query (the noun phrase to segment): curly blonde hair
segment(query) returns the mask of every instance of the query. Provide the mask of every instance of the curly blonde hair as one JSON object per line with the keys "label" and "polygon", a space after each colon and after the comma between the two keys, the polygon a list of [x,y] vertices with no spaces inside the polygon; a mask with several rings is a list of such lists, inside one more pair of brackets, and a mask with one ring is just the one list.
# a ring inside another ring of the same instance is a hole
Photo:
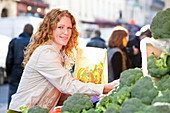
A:
{"label": "curly blonde hair", "polygon": [[[67,45],[62,47],[62,51],[67,55],[70,61],[71,64],[72,62],[75,57],[78,43],[77,38],[78,40],[79,33],[76,27],[76,22],[74,16],[67,10],[62,10],[58,8],[54,9],[53,9],[47,13],[44,17],[43,21],[41,22],[37,31],[32,37],[30,42],[26,49],[26,51],[24,53],[24,58],[23,62],[24,68],[25,66],[29,60],[32,54],[37,47],[41,45],[48,45],[52,44],[52,43],[54,39],[53,35],[53,31],[57,26],[57,24],[63,16],[69,17],[71,19],[72,25],[72,34],[69,41],[68,41]],[[70,65],[69,63],[68,65]]]}

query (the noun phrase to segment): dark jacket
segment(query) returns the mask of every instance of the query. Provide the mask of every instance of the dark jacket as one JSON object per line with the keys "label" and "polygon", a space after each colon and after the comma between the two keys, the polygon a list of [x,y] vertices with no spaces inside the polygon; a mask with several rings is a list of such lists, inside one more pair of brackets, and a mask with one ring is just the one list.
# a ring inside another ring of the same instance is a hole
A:
{"label": "dark jacket", "polygon": [[105,45],[105,40],[104,40],[100,37],[95,37],[91,39],[90,42],[88,42],[86,46],[89,47],[94,47],[103,48],[107,48],[106,43]]}
{"label": "dark jacket", "polygon": [[121,71],[122,73],[125,70],[130,68],[131,66],[129,59],[127,55],[127,51],[125,47],[123,50],[122,50],[117,47],[113,47],[115,48],[108,48],[107,51],[108,68],[108,82],[112,82],[112,81],[120,78]]}
{"label": "dark jacket", "polygon": [[30,39],[30,35],[28,33],[24,32],[20,34],[19,37],[15,38],[13,38],[9,44],[7,57],[6,60],[6,72],[9,79],[9,82],[15,82],[19,83],[21,76],[23,71],[22,62],[24,58],[24,52],[23,52],[25,47],[28,45]]}
{"label": "dark jacket", "polygon": [[[129,40],[127,45],[128,55],[130,59],[132,66],[132,68],[137,68],[135,67],[141,68],[142,60],[140,48],[140,41],[139,37],[135,36],[137,37],[132,38],[134,39]],[[137,55],[134,55],[133,52],[133,48],[131,47],[136,46],[134,47],[138,48],[139,52]]]}

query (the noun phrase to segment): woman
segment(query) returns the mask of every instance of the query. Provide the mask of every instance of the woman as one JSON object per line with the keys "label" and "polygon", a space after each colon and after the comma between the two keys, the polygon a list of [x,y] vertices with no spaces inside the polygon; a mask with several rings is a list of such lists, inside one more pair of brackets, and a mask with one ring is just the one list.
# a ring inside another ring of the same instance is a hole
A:
{"label": "woman", "polygon": [[107,93],[112,90],[114,86],[118,84],[117,81],[107,84],[103,84],[83,83],[79,81],[74,79],[69,71],[71,67],[71,62],[75,56],[75,51],[78,44],[77,38],[79,34],[76,28],[76,22],[74,16],[66,10],[57,9],[53,9],[46,14],[36,33],[34,35],[25,53],[24,64],[25,68],[17,91],[13,96],[9,107],[10,111],[20,111],[19,108],[20,106],[25,105],[29,108],[34,107],[32,106],[39,105],[40,107],[47,108],[50,112],[56,106],[61,96],[61,93],[69,94],[71,95],[75,93],[81,93],[89,95],[99,95],[103,93]]}
{"label": "woman", "polygon": [[125,28],[120,26],[115,26],[117,27],[114,27],[113,31],[109,39],[108,44],[107,54],[108,56],[108,74],[109,74],[108,78],[108,82],[112,82],[112,81],[120,78],[120,73],[125,70],[129,68],[130,65],[129,60],[127,54],[126,46],[128,41],[126,37],[128,36],[128,32]]}

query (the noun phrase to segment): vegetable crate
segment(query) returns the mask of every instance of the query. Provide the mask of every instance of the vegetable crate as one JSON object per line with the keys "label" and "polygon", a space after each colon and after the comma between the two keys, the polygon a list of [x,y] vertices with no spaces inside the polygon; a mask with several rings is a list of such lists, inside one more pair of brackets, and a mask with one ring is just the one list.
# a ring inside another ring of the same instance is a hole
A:
{"label": "vegetable crate", "polygon": [[[154,53],[156,55],[160,56],[162,52],[162,51],[156,48],[152,43],[152,40],[154,40],[150,38],[146,38],[142,40],[141,41],[140,45],[142,57],[142,68],[144,76],[148,76],[147,63],[147,58],[153,54]],[[157,83],[159,79],[154,77],[151,78]]]}

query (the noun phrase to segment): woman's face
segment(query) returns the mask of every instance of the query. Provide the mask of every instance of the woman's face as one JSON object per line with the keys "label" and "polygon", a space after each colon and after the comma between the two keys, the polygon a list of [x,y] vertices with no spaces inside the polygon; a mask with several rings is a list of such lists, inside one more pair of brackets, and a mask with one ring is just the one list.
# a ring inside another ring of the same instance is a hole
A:
{"label": "woman's face", "polygon": [[57,46],[60,50],[61,49],[63,45],[64,46],[67,45],[68,42],[72,34],[72,26],[71,19],[69,17],[63,16],[57,24],[57,25],[56,29],[53,30],[54,42]]}
{"label": "woman's face", "polygon": [[128,42],[127,38],[125,36],[123,39],[123,46],[126,47]]}

